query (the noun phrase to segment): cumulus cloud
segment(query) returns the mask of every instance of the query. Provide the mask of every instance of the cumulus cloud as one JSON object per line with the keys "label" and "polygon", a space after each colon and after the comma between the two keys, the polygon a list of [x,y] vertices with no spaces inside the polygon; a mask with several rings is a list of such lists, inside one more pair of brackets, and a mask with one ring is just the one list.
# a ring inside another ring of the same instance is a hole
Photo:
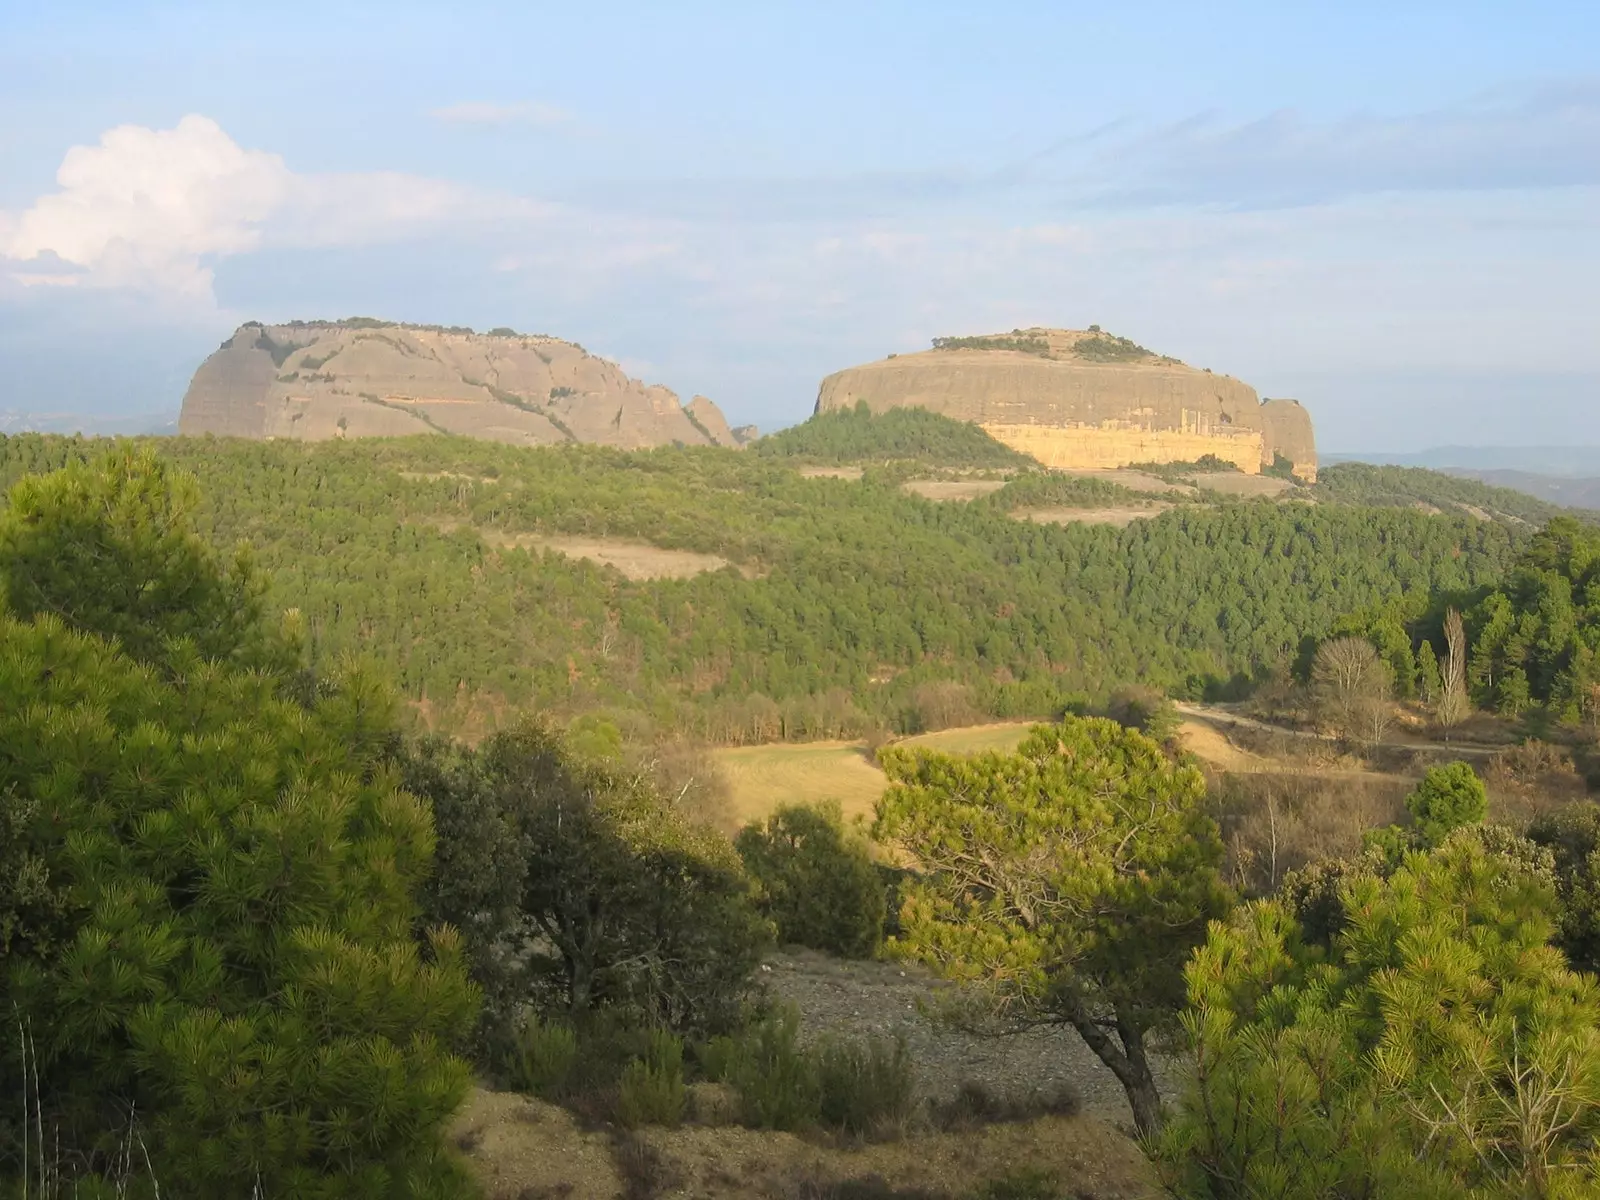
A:
{"label": "cumulus cloud", "polygon": [[430,114],[434,119],[447,124],[475,126],[529,126],[539,128],[553,128],[570,123],[573,119],[573,113],[549,104],[524,102],[508,104],[468,101],[433,109]]}
{"label": "cumulus cloud", "polygon": [[17,217],[0,214],[0,256],[12,260],[11,279],[22,284],[130,288],[193,301],[211,301],[214,262],[272,245],[356,245],[411,235],[450,219],[538,214],[539,206],[481,194],[450,183],[391,172],[306,174],[293,173],[278,154],[241,148],[213,119],[191,114],[166,131],[130,125],[107,130],[97,145],[69,148],[55,177],[59,190],[41,197]]}
{"label": "cumulus cloud", "polygon": [[167,131],[124,125],[105,132],[98,145],[70,148],[56,176],[60,190],[40,198],[16,220],[4,248],[7,256],[24,261],[53,259],[82,269],[79,277],[48,272],[53,279],[86,277],[112,285],[152,284],[163,290],[209,295],[211,274],[202,263],[207,257],[243,253],[259,245],[261,223],[282,205],[290,192],[293,178],[278,155],[241,149],[213,120],[192,114]]}

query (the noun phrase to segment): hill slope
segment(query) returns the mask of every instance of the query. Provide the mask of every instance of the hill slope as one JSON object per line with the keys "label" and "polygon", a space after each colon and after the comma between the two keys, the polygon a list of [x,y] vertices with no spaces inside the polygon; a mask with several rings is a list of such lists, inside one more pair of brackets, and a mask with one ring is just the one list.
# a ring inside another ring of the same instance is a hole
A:
{"label": "hill slope", "polygon": [[[156,451],[197,476],[204,502],[198,518],[219,547],[248,539],[272,582],[271,603],[302,610],[317,660],[354,650],[382,663],[427,722],[452,729],[481,728],[513,708],[627,714],[627,720],[733,743],[787,738],[855,736],[879,722],[902,729],[976,718],[1047,715],[1073,694],[1099,695],[1132,680],[1196,691],[1279,662],[1346,613],[1403,593],[1471,590],[1495,582],[1531,533],[1529,526],[1412,510],[1254,501],[1180,508],[1127,526],[1043,525],[1011,518],[999,503],[941,504],[903,493],[897,480],[806,478],[793,468],[741,452],[670,448],[627,454],[601,447],[522,449],[454,437],[324,443],[158,440]],[[0,442],[0,484],[96,450],[83,440],[22,435]],[[679,553],[645,571],[617,569],[642,548]]]}
{"label": "hill slope", "polygon": [[670,444],[738,446],[718,407],[699,396],[686,408],[668,388],[643,384],[572,342],[499,330],[481,335],[465,329],[403,325],[358,318],[345,321],[243,326],[199,367],[185,396],[179,422],[180,433],[313,440],[444,432],[519,445],[545,445],[576,441],[633,449]]}

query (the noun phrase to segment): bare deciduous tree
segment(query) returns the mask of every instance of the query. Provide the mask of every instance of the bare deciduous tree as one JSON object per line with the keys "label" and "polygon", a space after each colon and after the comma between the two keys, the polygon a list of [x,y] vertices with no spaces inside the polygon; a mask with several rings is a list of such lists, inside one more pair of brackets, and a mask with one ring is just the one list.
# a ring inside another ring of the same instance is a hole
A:
{"label": "bare deciduous tree", "polygon": [[1319,647],[1313,661],[1311,680],[1314,706],[1320,719],[1344,739],[1371,747],[1381,742],[1392,718],[1393,671],[1380,657],[1371,643],[1362,638],[1347,636],[1329,640]]}
{"label": "bare deciduous tree", "polygon": [[1444,625],[1447,647],[1447,654],[1443,667],[1440,690],[1435,712],[1437,723],[1447,731],[1461,724],[1471,712],[1466,685],[1467,651],[1463,620],[1458,610],[1451,608],[1447,613]]}

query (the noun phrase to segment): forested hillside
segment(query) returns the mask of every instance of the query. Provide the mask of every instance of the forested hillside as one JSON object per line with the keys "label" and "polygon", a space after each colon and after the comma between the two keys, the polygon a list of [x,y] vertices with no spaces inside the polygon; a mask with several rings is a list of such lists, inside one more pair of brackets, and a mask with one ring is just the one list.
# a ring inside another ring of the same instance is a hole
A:
{"label": "forested hillside", "polygon": [[818,463],[841,464],[910,460],[937,467],[964,468],[1037,468],[1035,460],[997,441],[975,423],[952,419],[921,408],[897,408],[874,416],[863,400],[853,407],[821,412],[806,421],[759,440],[752,448],[760,456]]}
{"label": "forested hillside", "polygon": [[[721,741],[832,735],[884,723],[906,729],[926,719],[926,690],[938,682],[978,713],[1044,715],[1074,695],[1096,696],[1132,679],[1197,691],[1285,660],[1307,635],[1324,633],[1340,615],[1400,594],[1467,591],[1497,582],[1533,530],[1518,525],[1408,509],[1250,502],[1186,508],[1123,528],[1017,522],[992,503],[938,504],[905,494],[888,479],[810,479],[760,456],[708,449],[624,453],[589,446],[528,450],[447,438],[305,444],[173,439],[150,444],[199,479],[198,525],[219,548],[246,539],[270,582],[269,609],[300,608],[314,658],[323,663],[351,651],[372,657],[433,724],[474,729],[514,706],[570,713],[600,711]],[[686,578],[639,579],[516,541],[558,535],[630,540],[722,557],[728,566]],[[93,442],[27,435],[0,442],[0,485],[92,452]]]}
{"label": "forested hillside", "polygon": [[[1311,493],[1320,501],[1345,504],[1432,509],[1448,512],[1464,512],[1490,519],[1517,520],[1537,525],[1570,511],[1518,491],[1423,468],[1379,465],[1351,462],[1324,467]],[[1587,513],[1585,519],[1600,522],[1600,513]]]}

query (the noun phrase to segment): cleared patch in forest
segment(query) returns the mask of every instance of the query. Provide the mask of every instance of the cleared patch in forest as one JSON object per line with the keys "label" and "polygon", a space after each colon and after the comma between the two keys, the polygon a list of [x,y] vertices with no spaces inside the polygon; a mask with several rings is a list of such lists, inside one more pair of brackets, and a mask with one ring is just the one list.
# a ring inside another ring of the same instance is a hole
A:
{"label": "cleared patch in forest", "polygon": [[1156,494],[1176,493],[1193,494],[1196,489],[1188,485],[1169,482],[1158,477],[1141,471],[1120,468],[1104,470],[1080,469],[1062,470],[1062,474],[1088,479],[1096,479],[1135,491]]}
{"label": "cleared patch in forest", "polygon": [[701,573],[715,571],[730,565],[729,561],[717,555],[663,548],[645,543],[616,539],[523,533],[513,534],[495,530],[481,530],[480,535],[486,543],[499,547],[549,550],[574,558],[582,558],[616,569],[629,579],[688,578]]}
{"label": "cleared patch in forest", "polygon": [[[825,741],[720,749],[713,754],[729,785],[735,818],[740,825],[763,818],[781,806],[838,800],[846,818],[873,819],[875,804],[887,783],[883,772],[868,759],[865,742]],[[955,728],[909,738],[897,743],[954,753],[973,753],[1014,748],[1032,726],[1032,722],[1007,722]]]}
{"label": "cleared patch in forest", "polygon": [[864,468],[860,466],[803,466],[798,468],[798,472],[802,477],[811,478],[837,478],[849,480],[860,480],[864,473]]}
{"label": "cleared patch in forest", "polygon": [[1083,508],[1057,507],[1016,510],[1011,516],[1039,523],[1068,524],[1076,523],[1103,524],[1123,527],[1135,520],[1152,518],[1175,506],[1167,503],[1153,502],[1147,506],[1138,508],[1126,507]]}
{"label": "cleared patch in forest", "polygon": [[1294,486],[1289,480],[1267,475],[1251,475],[1232,473],[1217,473],[1196,475],[1195,482],[1201,490],[1242,497],[1278,497]]}
{"label": "cleared patch in forest", "polygon": [[904,490],[931,500],[940,501],[969,501],[992,493],[1005,486],[1005,480],[977,479],[940,480],[923,479],[906,481],[903,485]]}

